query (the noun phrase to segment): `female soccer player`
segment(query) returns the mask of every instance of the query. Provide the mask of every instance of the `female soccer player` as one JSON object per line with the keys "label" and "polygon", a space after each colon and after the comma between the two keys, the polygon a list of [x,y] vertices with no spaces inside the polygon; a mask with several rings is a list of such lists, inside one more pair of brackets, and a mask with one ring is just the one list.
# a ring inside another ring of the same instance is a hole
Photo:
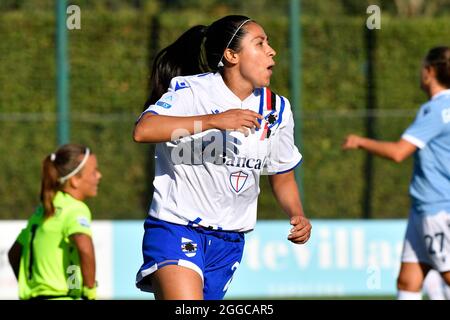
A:
{"label": "female soccer player", "polygon": [[43,162],[41,189],[41,203],[28,221],[26,228],[22,230],[8,254],[10,262],[19,284],[19,299],[77,299],[82,298],[91,300],[96,298],[95,269],[95,259],[94,250],[91,234],[91,212],[83,200],[87,198],[96,196],[101,175],[97,168],[96,156],[92,154],[89,148],[75,144],[66,144],[50,155],[46,156]]}
{"label": "female soccer player", "polygon": [[434,269],[440,272],[446,283],[450,285],[450,88],[450,47],[437,47],[431,49],[425,57],[421,72],[421,87],[431,100],[421,106],[414,121],[397,142],[386,142],[365,138],[355,135],[349,135],[343,145],[343,149],[355,149],[360,148],[379,156],[398,162],[402,161],[414,153],[414,169],[410,189],[412,204],[403,248],[400,272],[397,283],[398,293],[398,299],[421,299],[421,290],[424,278],[430,269]]}
{"label": "female soccer player", "polygon": [[144,262],[137,275],[136,285],[143,290],[153,292],[157,299],[222,299],[242,258],[245,234],[255,227],[260,174],[270,174],[269,179],[276,198],[289,217],[292,228],[287,238],[294,243],[305,243],[310,237],[311,225],[304,215],[293,170],[301,161],[301,156],[294,144],[292,112],[288,100],[271,92],[268,88],[273,69],[275,52],[269,44],[267,35],[259,24],[245,16],[226,16],[208,26],[196,26],[190,29],[171,45],[161,51],[154,62],[152,73],[152,91],[146,108],[135,126],[134,140],[138,142],[156,143],[156,167],[153,199],[145,225],[143,244]]}

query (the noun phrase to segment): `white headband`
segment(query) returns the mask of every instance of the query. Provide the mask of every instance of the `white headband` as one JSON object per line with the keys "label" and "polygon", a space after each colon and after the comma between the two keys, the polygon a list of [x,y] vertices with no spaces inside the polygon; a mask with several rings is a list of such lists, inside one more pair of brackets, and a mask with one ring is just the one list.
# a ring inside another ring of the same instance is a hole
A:
{"label": "white headband", "polygon": [[[248,19],[246,20],[240,24],[229,41],[224,51],[225,52],[226,48],[227,50],[229,46],[239,30],[240,30],[242,26],[246,23],[250,21],[252,21],[252,19]],[[222,61],[223,57],[224,57],[224,53],[223,53],[220,60],[219,61],[217,66],[219,67],[223,67],[224,65]]]}
{"label": "white headband", "polygon": [[65,183],[66,181],[78,173],[83,167],[86,163],[90,154],[90,152],[89,148],[86,148],[85,154],[84,157],[78,166],[71,172],[65,176],[58,179],[58,180],[60,183],[61,184]]}

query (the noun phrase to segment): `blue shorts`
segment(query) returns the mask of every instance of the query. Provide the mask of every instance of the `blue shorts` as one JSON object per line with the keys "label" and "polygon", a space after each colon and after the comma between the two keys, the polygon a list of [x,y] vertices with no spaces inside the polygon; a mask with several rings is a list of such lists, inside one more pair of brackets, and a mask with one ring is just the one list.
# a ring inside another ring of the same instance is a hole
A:
{"label": "blue shorts", "polygon": [[234,273],[241,261],[245,242],[244,233],[212,230],[201,227],[194,227],[170,223],[150,216],[146,220],[144,226],[145,231],[142,247],[144,262],[137,274],[136,281],[136,286],[143,291],[153,292],[149,275],[167,265],[180,265],[196,271],[201,277],[203,281],[203,291],[204,299],[212,299],[216,300],[223,299]]}

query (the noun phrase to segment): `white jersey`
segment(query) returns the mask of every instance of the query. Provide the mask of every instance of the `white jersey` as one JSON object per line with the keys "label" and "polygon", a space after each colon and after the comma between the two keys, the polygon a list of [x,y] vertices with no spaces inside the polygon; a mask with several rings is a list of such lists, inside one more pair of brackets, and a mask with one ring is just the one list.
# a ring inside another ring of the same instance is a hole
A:
{"label": "white jersey", "polygon": [[225,84],[219,72],[191,76],[179,77],[172,79],[169,90],[155,104],[148,107],[143,114],[149,112],[161,115],[176,116],[191,116],[218,113],[233,109],[249,109],[266,116],[261,122],[261,129],[253,131],[248,137],[237,131],[222,131],[214,129],[201,132],[201,122],[197,123],[198,133],[186,137],[186,131],[175,132],[170,142],[156,144],[156,163],[153,200],[149,212],[151,216],[173,223],[198,226],[221,230],[245,232],[253,229],[256,222],[260,175],[283,173],[291,170],[301,162],[302,157],[294,143],[293,131],[294,125],[290,104],[286,98],[274,94],[267,88],[257,89],[242,102]]}

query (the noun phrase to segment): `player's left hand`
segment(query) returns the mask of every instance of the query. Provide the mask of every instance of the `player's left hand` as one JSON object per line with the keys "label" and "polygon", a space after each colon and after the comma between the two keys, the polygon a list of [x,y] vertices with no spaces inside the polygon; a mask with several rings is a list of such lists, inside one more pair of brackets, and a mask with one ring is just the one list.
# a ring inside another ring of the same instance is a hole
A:
{"label": "player's left hand", "polygon": [[290,223],[293,226],[288,236],[288,240],[294,243],[299,244],[303,244],[307,242],[310,237],[312,227],[309,221],[306,217],[302,216],[295,216],[291,218]]}

